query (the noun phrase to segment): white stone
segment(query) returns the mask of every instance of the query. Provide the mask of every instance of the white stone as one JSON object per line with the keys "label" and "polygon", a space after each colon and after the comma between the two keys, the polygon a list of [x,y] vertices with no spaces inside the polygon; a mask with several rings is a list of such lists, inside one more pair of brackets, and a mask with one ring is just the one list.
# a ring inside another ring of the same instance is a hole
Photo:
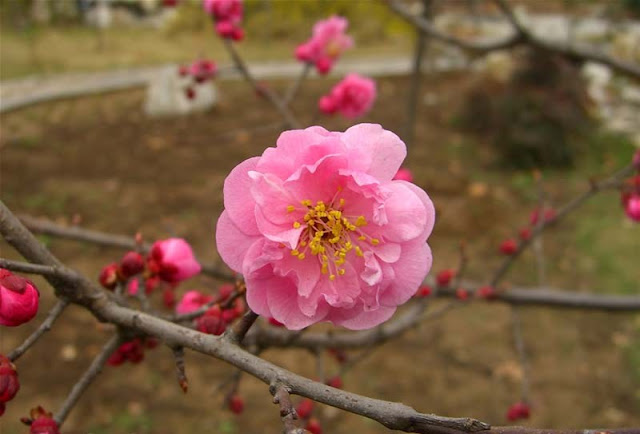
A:
{"label": "white stone", "polygon": [[[212,108],[218,102],[218,97],[216,89],[212,82],[208,81],[201,84],[193,83],[191,79],[187,77],[180,77],[176,67],[167,67],[160,72],[156,77],[151,80],[148,86],[144,109],[146,114],[152,117],[158,117],[184,115],[189,113],[206,111]],[[195,95],[193,99],[186,98],[186,90],[189,86],[195,91]]]}

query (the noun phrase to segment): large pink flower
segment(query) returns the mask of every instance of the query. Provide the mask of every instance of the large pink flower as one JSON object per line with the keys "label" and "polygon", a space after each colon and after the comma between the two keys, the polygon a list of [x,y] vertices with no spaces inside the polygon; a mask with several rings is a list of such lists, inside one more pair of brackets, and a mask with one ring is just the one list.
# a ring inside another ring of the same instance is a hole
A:
{"label": "large pink flower", "polygon": [[376,85],[374,80],[353,73],[348,75],[341,81],[332,88],[329,94],[322,97],[319,101],[319,109],[323,112],[329,114],[339,112],[348,119],[354,119],[367,113],[371,108],[376,96]]}
{"label": "large pink flower", "polygon": [[216,238],[220,255],[232,269],[243,274],[247,288],[247,302],[253,311],[266,317],[272,317],[292,329],[299,329],[320,321],[328,321],[352,329],[370,328],[389,319],[398,306],[412,297],[431,266],[431,253],[426,241],[433,227],[435,214],[431,200],[423,190],[411,183],[392,180],[406,155],[406,146],[396,135],[375,124],[359,124],[343,132],[330,132],[318,126],[282,133],[275,148],[268,148],[261,156],[246,160],[233,169],[224,184],[224,210],[217,224]]}
{"label": "large pink flower", "polygon": [[16,275],[5,269],[0,269],[0,325],[14,327],[29,321],[36,315],[39,303],[39,292],[33,283],[29,280]]}
{"label": "large pink flower", "polygon": [[313,28],[313,33],[311,38],[297,47],[295,53],[297,58],[302,61],[315,65],[319,73],[324,74],[328,73],[343,51],[352,47],[353,43],[353,39],[345,34],[348,24],[347,19],[339,16],[332,16],[330,18],[316,22]]}

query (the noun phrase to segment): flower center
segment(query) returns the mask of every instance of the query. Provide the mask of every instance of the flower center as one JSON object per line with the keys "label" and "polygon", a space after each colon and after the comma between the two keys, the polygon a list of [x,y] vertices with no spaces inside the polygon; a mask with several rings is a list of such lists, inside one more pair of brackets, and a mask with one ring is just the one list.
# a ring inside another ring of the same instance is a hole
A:
{"label": "flower center", "polygon": [[310,254],[317,257],[321,266],[321,273],[329,276],[332,281],[346,273],[344,265],[347,260],[347,255],[351,252],[360,257],[364,257],[363,248],[368,249],[370,245],[378,245],[380,241],[365,234],[361,228],[369,224],[363,215],[351,216],[344,214],[345,198],[338,199],[337,194],[343,189],[339,187],[338,192],[328,205],[319,199],[314,205],[310,199],[302,200],[300,206],[292,205],[287,206],[287,212],[304,211],[303,221],[293,221],[293,227],[297,229],[305,225],[295,249],[291,249],[291,255],[296,256],[299,260],[303,260]]}

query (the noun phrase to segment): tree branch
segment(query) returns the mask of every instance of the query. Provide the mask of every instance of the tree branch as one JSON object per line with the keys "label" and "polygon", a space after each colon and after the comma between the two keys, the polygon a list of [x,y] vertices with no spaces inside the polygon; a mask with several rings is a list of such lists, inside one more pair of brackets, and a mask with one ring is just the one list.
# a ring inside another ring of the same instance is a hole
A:
{"label": "tree branch", "polygon": [[305,434],[305,430],[300,428],[296,425],[297,415],[290,398],[289,392],[284,385],[274,382],[269,387],[270,392],[273,396],[273,401],[275,404],[279,404],[280,414],[283,424],[283,434]]}
{"label": "tree branch", "polygon": [[18,347],[9,353],[8,357],[13,363],[19,358],[45,333],[49,331],[56,320],[62,313],[69,303],[67,300],[63,299],[57,302],[48,314],[46,318],[36,330]]}
{"label": "tree branch", "polygon": [[505,2],[501,2],[503,11],[509,11],[507,17],[515,27],[513,34],[501,40],[489,42],[475,42],[457,38],[442,32],[429,22],[421,17],[413,15],[409,9],[396,0],[386,0],[389,7],[401,17],[427,34],[434,39],[450,45],[453,45],[478,55],[487,54],[493,51],[513,48],[520,45],[527,45],[577,60],[598,62],[607,66],[616,72],[629,76],[636,79],[640,79],[640,65],[614,58],[604,53],[595,51],[589,48],[560,44],[542,39],[525,30]]}

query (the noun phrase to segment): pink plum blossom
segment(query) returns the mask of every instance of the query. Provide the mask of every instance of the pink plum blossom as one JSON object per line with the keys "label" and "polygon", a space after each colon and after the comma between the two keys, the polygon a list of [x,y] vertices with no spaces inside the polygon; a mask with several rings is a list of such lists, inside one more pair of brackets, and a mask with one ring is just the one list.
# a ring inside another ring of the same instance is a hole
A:
{"label": "pink plum blossom", "polygon": [[413,175],[412,173],[409,169],[405,168],[400,168],[396,174],[393,179],[396,180],[402,180],[410,182],[413,182]]}
{"label": "pink plum blossom", "polygon": [[214,77],[217,72],[217,65],[213,61],[205,59],[200,59],[195,61],[189,66],[188,71],[195,81],[199,83],[203,82],[210,79]]}
{"label": "pink plum blossom", "polygon": [[339,112],[348,119],[354,119],[367,113],[371,108],[376,97],[376,85],[374,80],[353,73],[348,75],[341,81],[332,88],[329,94],[322,97],[319,102],[319,109],[323,112],[329,114]]}
{"label": "pink plum blossom", "polygon": [[243,39],[244,33],[240,25],[243,18],[243,7],[242,0],[204,0],[203,5],[205,12],[213,17],[216,31],[221,37],[233,39],[237,41]]}
{"label": "pink plum blossom", "polygon": [[640,222],[640,195],[634,194],[627,199],[625,206],[625,211],[628,217],[632,220],[636,222]]}
{"label": "pink plum blossom", "polygon": [[213,300],[213,296],[203,294],[199,291],[195,290],[192,290],[185,293],[176,307],[176,312],[179,314],[183,314],[191,312],[196,310],[207,303]]}
{"label": "pink plum blossom", "polygon": [[176,283],[189,278],[197,274],[201,271],[201,267],[195,258],[192,250],[190,246],[185,240],[178,238],[171,238],[166,240],[156,241],[153,245],[148,260],[148,268],[161,279],[170,283]]}
{"label": "pink plum blossom", "polygon": [[348,24],[348,19],[338,16],[332,16],[330,18],[316,22],[313,28],[313,33],[311,38],[297,47],[295,53],[297,59],[304,62],[315,65],[318,72],[322,74],[328,73],[332,67],[334,62],[338,59],[343,52],[353,46],[353,39],[345,34]]}
{"label": "pink plum blossom", "polygon": [[330,132],[318,126],[281,133],[275,148],[267,148],[261,156],[248,159],[236,166],[225,180],[223,193],[225,209],[217,222],[216,237],[219,254],[232,270],[245,275],[247,304],[254,312],[282,323],[289,329],[300,329],[320,321],[327,321],[352,329],[368,329],[392,317],[397,307],[412,298],[431,266],[432,256],[426,241],[434,225],[435,213],[432,202],[422,189],[406,181],[392,180],[406,156],[406,146],[395,134],[375,124],[358,124],[343,132]]}
{"label": "pink plum blossom", "polygon": [[32,319],[37,313],[39,302],[39,291],[31,281],[20,276],[16,275],[5,269],[0,269],[0,325],[12,327],[20,325]]}

